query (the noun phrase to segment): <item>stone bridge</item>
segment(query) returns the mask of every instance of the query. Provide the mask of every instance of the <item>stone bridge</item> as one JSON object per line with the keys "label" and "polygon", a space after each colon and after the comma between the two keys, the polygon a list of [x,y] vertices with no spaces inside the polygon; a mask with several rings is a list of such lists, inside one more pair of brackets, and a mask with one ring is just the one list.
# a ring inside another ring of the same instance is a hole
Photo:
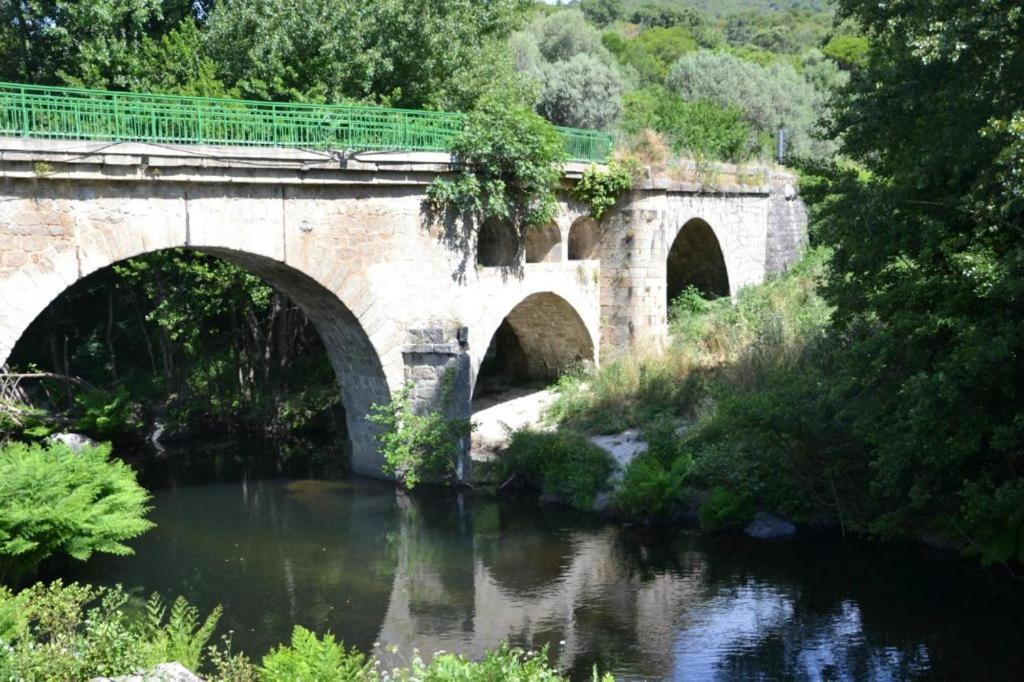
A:
{"label": "stone bridge", "polygon": [[[417,410],[443,404],[455,414],[468,414],[480,367],[501,343],[515,343],[530,378],[550,378],[575,361],[599,362],[633,346],[666,342],[667,300],[690,283],[713,295],[729,295],[782,269],[797,256],[805,238],[805,217],[790,176],[762,169],[746,175],[733,169],[732,187],[709,189],[696,168],[690,181],[643,182],[598,224],[565,192],[555,222],[519,241],[500,223],[485,224],[478,232],[431,219],[425,203],[425,188],[439,174],[451,172],[448,156],[436,153],[363,153],[345,156],[293,149],[189,146],[0,138],[0,366],[6,361],[23,332],[63,290],[93,272],[132,257],[164,249],[191,248],[229,260],[263,278],[302,306],[321,334],[341,387],[357,473],[381,474],[372,426],[364,419],[372,403],[386,402],[398,388],[411,382]],[[568,164],[564,183],[568,190],[583,166]]]}

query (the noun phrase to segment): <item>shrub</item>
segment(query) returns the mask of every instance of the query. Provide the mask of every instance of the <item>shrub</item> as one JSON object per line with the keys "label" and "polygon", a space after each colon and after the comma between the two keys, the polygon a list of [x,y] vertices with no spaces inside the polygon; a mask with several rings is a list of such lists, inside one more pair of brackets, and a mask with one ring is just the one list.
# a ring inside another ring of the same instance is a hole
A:
{"label": "shrub", "polygon": [[609,63],[614,60],[603,45],[600,32],[588,23],[581,12],[573,10],[552,13],[534,22],[528,29],[546,61],[550,63],[568,60],[577,55],[584,54],[591,55]]}
{"label": "shrub", "polygon": [[633,460],[626,469],[622,482],[616,494],[615,505],[618,510],[627,516],[664,518],[670,515],[683,499],[685,486],[692,466],[692,459],[688,457],[679,457],[667,463],[650,453],[644,453]]}
{"label": "shrub", "polygon": [[355,649],[347,650],[342,642],[337,641],[329,633],[320,638],[300,625],[293,629],[290,645],[282,644],[264,657],[260,671],[260,679],[269,682],[347,682],[368,677],[373,667],[368,657]]}
{"label": "shrub", "polygon": [[666,135],[675,151],[699,157],[739,162],[749,157],[754,148],[753,133],[740,108],[734,105],[724,106],[709,99],[686,101],[660,87],[650,87],[628,93],[624,98],[623,130],[636,136],[648,128]]}
{"label": "shrub", "polygon": [[470,420],[462,418],[450,418],[435,410],[423,415],[412,412],[410,394],[413,386],[409,384],[402,388],[387,405],[373,404],[367,420],[383,428],[377,436],[385,461],[384,470],[395,476],[399,483],[410,489],[425,478],[442,479],[449,477],[454,473],[459,450],[459,440],[471,430]]}
{"label": "shrub", "polygon": [[202,661],[202,650],[214,628],[220,613],[218,608],[200,625],[197,611],[182,600],[176,600],[166,621],[159,597],[149,601],[149,617],[140,621],[129,617],[127,608],[128,596],[121,588],[103,588],[57,582],[48,585],[38,584],[14,594],[0,588],[0,678],[24,680],[77,680],[139,673],[160,663],[175,660],[195,670]]}
{"label": "shrub", "polygon": [[839,64],[843,69],[850,70],[864,66],[867,62],[870,46],[868,37],[846,34],[839,34],[832,37],[822,48],[824,54]]}
{"label": "shrub", "polygon": [[502,456],[500,464],[505,476],[514,475],[520,476],[547,495],[560,499],[579,509],[591,509],[598,493],[606,487],[610,475],[615,467],[614,461],[609,454],[589,441],[585,436],[569,431],[557,431],[551,432],[522,429],[514,433],[508,448]]}
{"label": "shrub", "polygon": [[591,216],[596,220],[600,220],[606,211],[614,205],[620,195],[630,189],[633,183],[633,177],[630,171],[620,163],[612,161],[605,170],[598,169],[595,165],[591,165],[584,171],[580,180],[573,189],[573,195],[589,207]]}
{"label": "shrub", "polygon": [[541,73],[542,86],[537,111],[553,123],[584,128],[607,129],[617,120],[621,113],[621,98],[624,85],[615,67],[589,54],[578,54],[569,59],[544,66]]}
{"label": "shrub", "polygon": [[136,425],[135,413],[136,409],[124,387],[120,387],[114,391],[96,388],[75,396],[75,404],[81,415],[75,422],[75,428],[97,438],[104,439],[124,434],[132,430]]}
{"label": "shrub", "polygon": [[701,529],[708,531],[715,531],[735,529],[740,527],[750,519],[753,512],[749,498],[742,492],[730,490],[724,487],[718,486],[711,489],[701,506],[698,513]]}
{"label": "shrub", "polygon": [[451,151],[457,162],[465,168],[456,181],[438,177],[428,188],[428,196],[434,210],[452,210],[462,217],[473,218],[478,226],[490,218],[508,220],[522,233],[525,229],[546,224],[552,220],[556,207],[555,193],[561,178],[561,163],[565,155],[563,140],[555,128],[523,103],[519,94],[504,90],[489,93],[482,98],[477,108],[467,116],[466,127],[452,142]]}
{"label": "shrub", "polygon": [[586,18],[598,26],[605,26],[621,18],[624,13],[624,6],[622,0],[581,0],[579,6]]}
{"label": "shrub", "polygon": [[149,495],[137,482],[134,471],[122,462],[110,459],[110,447],[106,445],[87,448],[77,453],[60,444],[47,445],[11,443],[0,449],[0,581],[19,578],[48,557],[62,553],[78,560],[86,560],[95,552],[123,555],[132,553],[124,543],[151,528],[153,524],[145,519]]}
{"label": "shrub", "polygon": [[677,25],[669,28],[659,27],[648,28],[633,39],[626,41],[617,56],[621,63],[636,69],[642,81],[646,83],[663,83],[671,67],[680,57],[698,49],[697,41],[685,27]]}
{"label": "shrub", "polygon": [[824,156],[831,153],[834,145],[814,138],[819,115],[824,111],[825,98],[788,63],[776,61],[763,67],[732,55],[703,50],[683,56],[671,70],[667,83],[671,91],[688,101],[708,99],[723,107],[737,107],[758,136],[762,153],[770,156],[774,135],[781,127],[787,131],[790,152],[797,155]]}

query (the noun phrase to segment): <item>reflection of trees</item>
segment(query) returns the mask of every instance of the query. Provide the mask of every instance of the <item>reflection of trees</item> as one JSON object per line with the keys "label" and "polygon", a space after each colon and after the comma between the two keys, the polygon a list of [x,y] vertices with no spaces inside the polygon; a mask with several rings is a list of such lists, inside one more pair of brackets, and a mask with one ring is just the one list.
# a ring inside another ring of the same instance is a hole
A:
{"label": "reflection of trees", "polygon": [[288,639],[292,626],[297,623],[318,631],[330,630],[349,644],[369,648],[387,609],[396,557],[385,542],[377,541],[395,524],[393,487],[364,481],[259,481],[240,484],[200,486],[157,492],[152,517],[158,527],[135,543],[136,556],[88,563],[83,567],[89,573],[72,577],[95,582],[139,585],[144,595],[156,591],[168,598],[181,594],[205,611],[220,603],[225,607],[220,631],[234,630],[234,645],[259,657],[270,647]]}

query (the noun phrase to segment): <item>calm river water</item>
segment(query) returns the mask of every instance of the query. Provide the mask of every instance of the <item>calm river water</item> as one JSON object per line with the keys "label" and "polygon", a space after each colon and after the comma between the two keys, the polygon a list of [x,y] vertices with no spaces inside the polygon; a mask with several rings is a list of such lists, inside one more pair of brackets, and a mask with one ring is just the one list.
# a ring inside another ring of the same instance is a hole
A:
{"label": "calm river water", "polygon": [[532,648],[548,644],[553,659],[575,678],[587,678],[594,663],[624,679],[1010,679],[1020,674],[1024,660],[1024,601],[1019,587],[986,575],[957,560],[923,551],[805,540],[783,543],[758,543],[737,537],[702,537],[683,532],[622,527],[566,511],[519,501],[436,493],[400,496],[391,485],[361,479],[323,480],[324,464],[283,450],[268,458],[263,449],[233,446],[212,452],[167,454],[144,465],[141,478],[154,489],[152,518],[158,527],[135,542],[135,557],[94,559],[65,578],[124,585],[144,597],[154,591],[170,597],[180,594],[206,610],[220,603],[224,608],[221,631],[234,630],[234,644],[257,658],[288,636],[294,623],[333,634],[367,651],[375,642],[428,652],[444,649],[475,656],[505,640]]}

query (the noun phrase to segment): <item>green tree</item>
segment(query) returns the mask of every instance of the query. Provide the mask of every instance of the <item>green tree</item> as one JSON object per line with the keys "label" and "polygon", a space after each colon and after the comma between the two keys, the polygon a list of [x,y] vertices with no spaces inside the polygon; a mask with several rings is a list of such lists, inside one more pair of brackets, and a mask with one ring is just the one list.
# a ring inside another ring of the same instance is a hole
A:
{"label": "green tree", "polygon": [[621,18],[624,13],[624,6],[622,0],[580,0],[579,7],[588,20],[601,28]]}
{"label": "green tree", "polygon": [[1013,2],[959,0],[907,4],[841,0],[840,15],[856,21],[871,38],[871,54],[839,102],[832,133],[843,137],[843,151],[863,168],[862,173],[833,171],[827,184],[810,188],[819,210],[817,238],[835,248],[826,294],[835,307],[836,334],[846,340],[843,381],[848,386],[859,434],[875,451],[873,493],[880,509],[872,528],[886,534],[933,532],[964,544],[989,560],[1024,559],[1024,383],[1024,238],[1024,102],[1024,8]]}
{"label": "green tree", "polygon": [[667,76],[672,65],[684,55],[697,50],[698,44],[687,28],[680,26],[674,26],[669,28],[655,27],[647,29],[634,38],[626,41],[617,56],[622,64],[635,68],[642,81],[649,84],[662,84]]}
{"label": "green tree", "polygon": [[538,112],[550,121],[560,125],[597,129],[607,129],[616,121],[621,112],[621,99],[624,86],[622,80],[614,67],[587,54],[578,54],[568,60],[548,65],[542,71],[542,87],[537,107]]}
{"label": "green tree", "polygon": [[524,0],[499,0],[485,4],[466,0],[386,0],[370,3],[353,0],[224,0],[215,5],[209,17],[208,47],[221,69],[225,81],[244,96],[277,100],[344,101],[349,100],[372,101],[413,108],[447,106],[451,81],[469,63],[484,58],[494,39],[506,37],[519,21],[528,3]]}
{"label": "green tree", "polygon": [[668,79],[669,89],[686,100],[709,99],[724,107],[735,106],[744,112],[744,117],[759,137],[762,153],[770,155],[775,132],[782,127],[787,131],[791,152],[797,155],[824,157],[832,152],[834,145],[816,135],[819,117],[825,112],[826,94],[819,91],[789,64],[777,61],[763,67],[728,54],[703,50],[683,56],[673,68]]}
{"label": "green tree", "polygon": [[824,54],[835,61],[843,68],[849,70],[866,65],[869,51],[869,43],[868,38],[864,36],[845,34],[839,34],[832,37],[821,49]]}
{"label": "green tree", "polygon": [[4,59],[0,60],[0,75],[4,80],[50,84],[65,84],[94,87],[112,87],[122,89],[130,85],[140,47],[147,35],[161,33],[168,27],[164,24],[160,0],[97,0],[89,2],[78,2],[74,0],[32,0],[23,2],[5,2],[0,5],[0,46],[5,48]]}

